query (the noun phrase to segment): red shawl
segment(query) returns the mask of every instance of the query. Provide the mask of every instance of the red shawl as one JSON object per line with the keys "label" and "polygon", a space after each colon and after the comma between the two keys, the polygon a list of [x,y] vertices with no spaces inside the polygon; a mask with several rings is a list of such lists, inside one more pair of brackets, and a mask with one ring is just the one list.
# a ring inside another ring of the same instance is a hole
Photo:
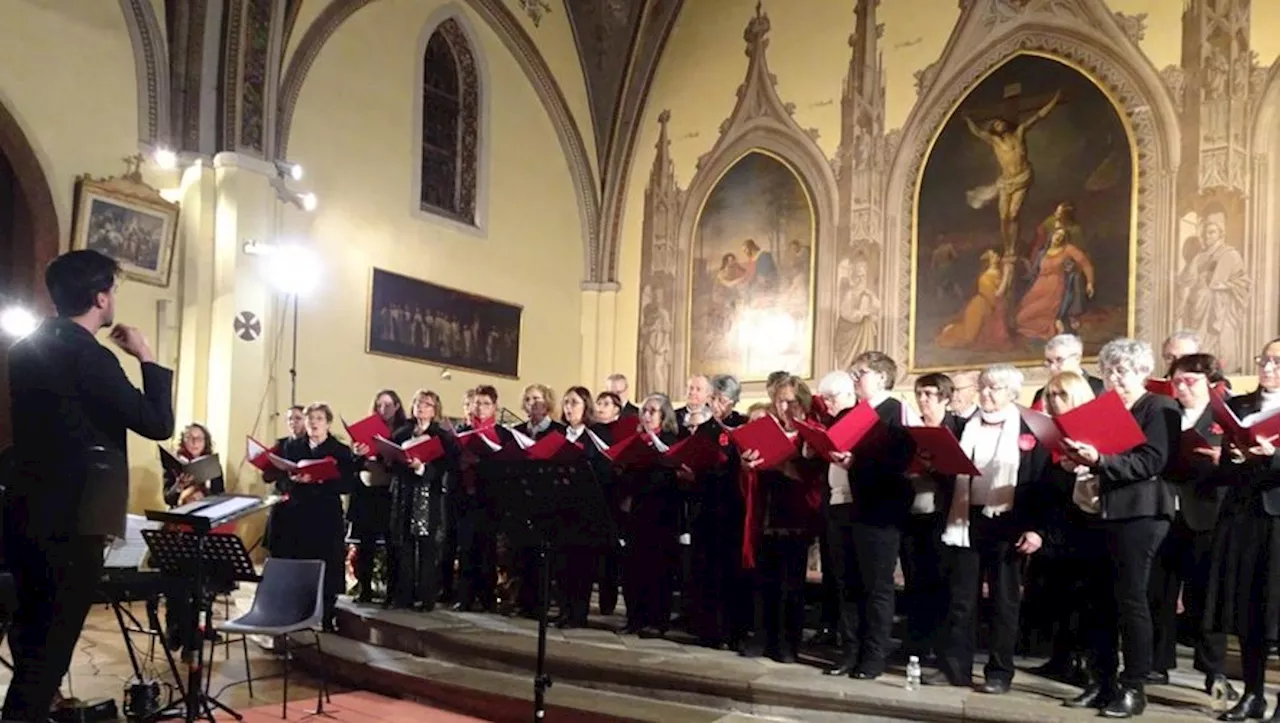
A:
{"label": "red shawl", "polygon": [[[759,482],[759,472],[744,465],[740,469],[740,488],[744,501],[743,543],[741,553],[741,562],[743,569],[756,569],[760,540],[763,535],[767,501],[763,487]],[[817,517],[822,505],[825,464],[808,465],[801,463],[796,467],[801,475],[801,480],[788,479],[786,487],[775,491],[775,495],[785,494],[791,496],[782,503],[786,507],[803,511],[804,516],[812,519]]]}

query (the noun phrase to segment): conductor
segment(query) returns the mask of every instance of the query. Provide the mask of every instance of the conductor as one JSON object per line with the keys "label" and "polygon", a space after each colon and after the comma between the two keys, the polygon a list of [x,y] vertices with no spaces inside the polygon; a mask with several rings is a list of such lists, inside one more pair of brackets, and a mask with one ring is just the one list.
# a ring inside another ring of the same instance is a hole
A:
{"label": "conductor", "polygon": [[5,509],[4,542],[7,561],[14,576],[18,601],[9,638],[15,670],[3,707],[4,721],[47,721],[51,702],[66,672],[102,573],[104,546],[109,537],[123,537],[129,490],[126,429],[158,441],[173,436],[172,371],[157,364],[145,338],[136,328],[116,324],[109,335],[112,343],[141,362],[142,392],[133,387],[116,356],[94,338],[99,330],[113,325],[119,263],[97,251],[83,250],[62,254],[48,266],[44,279],[57,314],[9,350],[9,379],[14,436],[14,472]]}

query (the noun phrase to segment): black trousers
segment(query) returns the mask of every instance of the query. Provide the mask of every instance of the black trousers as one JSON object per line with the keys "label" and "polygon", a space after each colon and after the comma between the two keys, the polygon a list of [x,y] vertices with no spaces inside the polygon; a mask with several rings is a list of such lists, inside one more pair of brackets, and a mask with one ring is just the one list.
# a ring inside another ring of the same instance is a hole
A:
{"label": "black trousers", "polygon": [[756,644],[777,655],[794,654],[798,651],[801,640],[805,611],[804,586],[810,537],[802,534],[766,534],[761,537],[756,569],[751,576],[753,591],[753,638]]}
{"label": "black trousers", "polygon": [[622,569],[624,595],[629,627],[649,627],[666,632],[670,624],[677,578],[672,569],[678,564],[680,553],[676,526],[655,521],[633,519],[629,532]]}
{"label": "black trousers", "polygon": [[5,721],[47,721],[53,699],[68,668],[102,573],[104,536],[76,536],[60,539],[25,539],[14,536],[6,539],[6,560],[14,577],[17,599],[9,640],[15,670],[2,708]]}
{"label": "black trousers", "polygon": [[612,615],[618,602],[621,575],[622,550],[618,540],[611,534],[606,545],[600,552],[598,559],[597,581],[598,589],[598,600],[600,615]]}
{"label": "black trousers", "polygon": [[1153,629],[1153,669],[1166,672],[1176,667],[1176,649],[1178,634],[1177,607],[1180,591],[1188,619],[1194,621],[1195,646],[1194,668],[1200,672],[1216,675],[1224,672],[1227,641],[1225,634],[1204,632],[1205,601],[1212,558],[1213,530],[1197,532],[1189,528],[1180,515],[1171,526],[1153,561],[1149,592]]}
{"label": "black trousers", "polygon": [[[1170,527],[1168,519],[1148,518],[1095,522],[1100,538],[1102,555],[1092,561],[1088,599],[1093,605],[1088,626],[1093,658],[1093,671],[1099,682],[1109,686],[1117,681],[1130,688],[1142,689],[1147,675],[1152,669],[1153,631],[1149,597],[1149,582],[1155,556]],[[1117,676],[1121,649],[1125,660],[1125,670]]]}
{"label": "black trousers", "polygon": [[892,525],[873,525],[851,520],[852,505],[845,504],[828,507],[828,527],[829,547],[840,593],[841,609],[840,624],[846,643],[846,659],[855,661],[858,672],[879,675],[885,670],[894,613],[895,594],[893,577],[900,546],[900,528]]}
{"label": "black trousers", "polygon": [[457,586],[457,601],[466,609],[478,604],[483,610],[493,610],[496,581],[496,533],[491,514],[478,495],[463,495],[458,504],[457,537],[459,563]]}
{"label": "black trousers", "polygon": [[587,624],[592,585],[595,580],[597,567],[599,563],[600,550],[597,546],[569,545],[556,550],[555,567],[557,571],[557,585],[559,592],[560,617],[574,624],[581,626]]}
{"label": "black trousers", "polygon": [[393,546],[391,558],[394,568],[388,596],[396,606],[405,607],[421,604],[428,609],[434,608],[439,592],[439,577],[440,573],[439,544],[434,535],[410,537]]}
{"label": "black trousers", "polygon": [[818,538],[820,563],[822,572],[820,593],[821,597],[820,608],[820,626],[832,630],[838,630],[840,625],[840,591],[834,566],[830,551],[829,535],[819,533]]}
{"label": "black trousers", "polygon": [[458,556],[458,539],[459,499],[461,495],[458,491],[449,491],[444,494],[442,514],[443,533],[440,541],[439,560],[440,568],[439,581],[442,599],[453,599],[455,595],[455,567]]}
{"label": "black trousers", "polygon": [[1043,629],[1051,636],[1051,660],[1063,665],[1070,663],[1076,655],[1086,653],[1087,646],[1082,620],[1084,607],[1081,602],[1087,593],[1087,579],[1091,575],[1089,562],[1067,554],[1053,557],[1037,555],[1029,561],[1029,568],[1035,568],[1044,581],[1041,591]]}
{"label": "black trousers", "polygon": [[940,640],[939,668],[953,684],[972,681],[976,627],[982,584],[986,580],[993,605],[988,661],[983,670],[986,681],[1011,681],[1015,671],[1013,658],[1018,635],[1021,595],[1022,557],[1015,550],[1016,536],[1003,517],[990,518],[983,514],[981,506],[970,509],[970,548],[944,546],[944,561],[949,579],[949,605]]}
{"label": "black trousers", "polygon": [[942,574],[941,513],[912,514],[903,529],[901,544],[901,561],[904,577],[904,607],[907,615],[905,648],[907,654],[923,657],[935,651],[938,632],[946,616],[949,593]]}
{"label": "black trousers", "polygon": [[355,552],[354,566],[357,581],[360,586],[360,597],[369,599],[373,594],[373,581],[378,543],[376,539],[370,538],[354,542]]}

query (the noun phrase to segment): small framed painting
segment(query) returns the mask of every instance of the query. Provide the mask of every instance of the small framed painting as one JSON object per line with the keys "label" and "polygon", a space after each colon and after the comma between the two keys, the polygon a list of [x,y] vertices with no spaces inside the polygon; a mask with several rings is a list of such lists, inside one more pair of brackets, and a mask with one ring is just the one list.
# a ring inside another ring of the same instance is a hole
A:
{"label": "small framed painting", "polygon": [[79,177],[71,249],[94,249],[117,260],[127,278],[160,287],[168,287],[179,215],[179,204],[163,199],[157,190],[143,183],[136,171],[120,178],[96,179],[86,176]]}

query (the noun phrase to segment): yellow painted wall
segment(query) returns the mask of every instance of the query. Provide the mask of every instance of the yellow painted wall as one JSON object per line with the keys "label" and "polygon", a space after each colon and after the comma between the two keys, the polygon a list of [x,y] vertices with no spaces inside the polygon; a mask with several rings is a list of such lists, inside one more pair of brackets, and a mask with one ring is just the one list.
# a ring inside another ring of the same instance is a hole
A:
{"label": "yellow painted wall", "polygon": [[[685,3],[658,67],[635,146],[622,222],[619,276],[622,287],[617,303],[616,358],[621,371],[635,375],[644,194],[654,162],[660,113],[669,109],[670,152],[679,186],[687,188],[694,174],[697,158],[711,150],[718,137],[720,124],[730,116],[735,102],[735,89],[744,81],[747,67],[743,31],[756,9],[756,0],[722,0]],[[770,20],[768,62],[782,100],[795,106],[794,118],[800,127],[818,131],[817,143],[829,158],[834,157],[840,138],[842,84],[852,55],[848,42],[855,23],[854,0],[787,0],[763,5]],[[915,74],[938,59],[960,14],[958,3],[942,0],[897,0],[879,3],[876,20],[884,26],[879,44],[886,78],[885,131],[902,127],[916,101]],[[1182,2],[1170,0],[1107,0],[1112,11],[1147,14],[1147,31],[1141,47],[1158,69],[1180,63]],[[1280,2],[1253,2],[1251,43],[1264,67],[1280,56]],[[672,380],[677,396],[683,380]]]}
{"label": "yellow painted wall", "polygon": [[[553,127],[519,65],[488,26],[469,13],[466,22],[478,39],[489,113],[480,130],[487,135],[488,214],[484,232],[475,234],[416,214],[412,185],[416,156],[413,109],[419,34],[437,4],[416,0],[386,0],[368,5],[344,24],[320,53],[300,94],[291,137],[290,158],[306,167],[306,185],[319,196],[319,209],[312,215],[289,209],[280,217],[281,241],[311,239],[326,259],[322,291],[301,303],[299,401],[325,399],[350,421],[367,413],[375,390],[391,386],[407,396],[420,386],[438,390],[450,413],[457,414],[462,391],[489,378],[455,369],[452,380],[441,380],[439,367],[363,353],[371,267],[375,267],[524,306],[520,380],[496,380],[502,404],[518,410],[518,394],[526,382],[541,381],[561,390],[579,380],[582,247],[575,193]],[[288,397],[288,343],[277,368],[279,409]]]}
{"label": "yellow painted wall", "polygon": [[[0,0],[0,101],[18,121],[42,165],[55,204],[65,251],[71,235],[75,178],[85,173],[100,177],[118,175],[125,169],[121,159],[138,151],[137,90],[133,54],[124,18],[116,2],[73,2],[39,3],[28,0]],[[117,306],[117,320],[139,326],[155,346],[171,345],[176,339],[162,338],[157,327],[156,301],[175,298],[175,292],[126,281],[120,288]],[[159,468],[154,444],[131,434],[129,448],[134,484],[130,508],[136,511],[161,503]],[[136,384],[141,382],[136,361],[122,357],[123,367]],[[173,179],[148,173],[147,181],[161,187]]]}

